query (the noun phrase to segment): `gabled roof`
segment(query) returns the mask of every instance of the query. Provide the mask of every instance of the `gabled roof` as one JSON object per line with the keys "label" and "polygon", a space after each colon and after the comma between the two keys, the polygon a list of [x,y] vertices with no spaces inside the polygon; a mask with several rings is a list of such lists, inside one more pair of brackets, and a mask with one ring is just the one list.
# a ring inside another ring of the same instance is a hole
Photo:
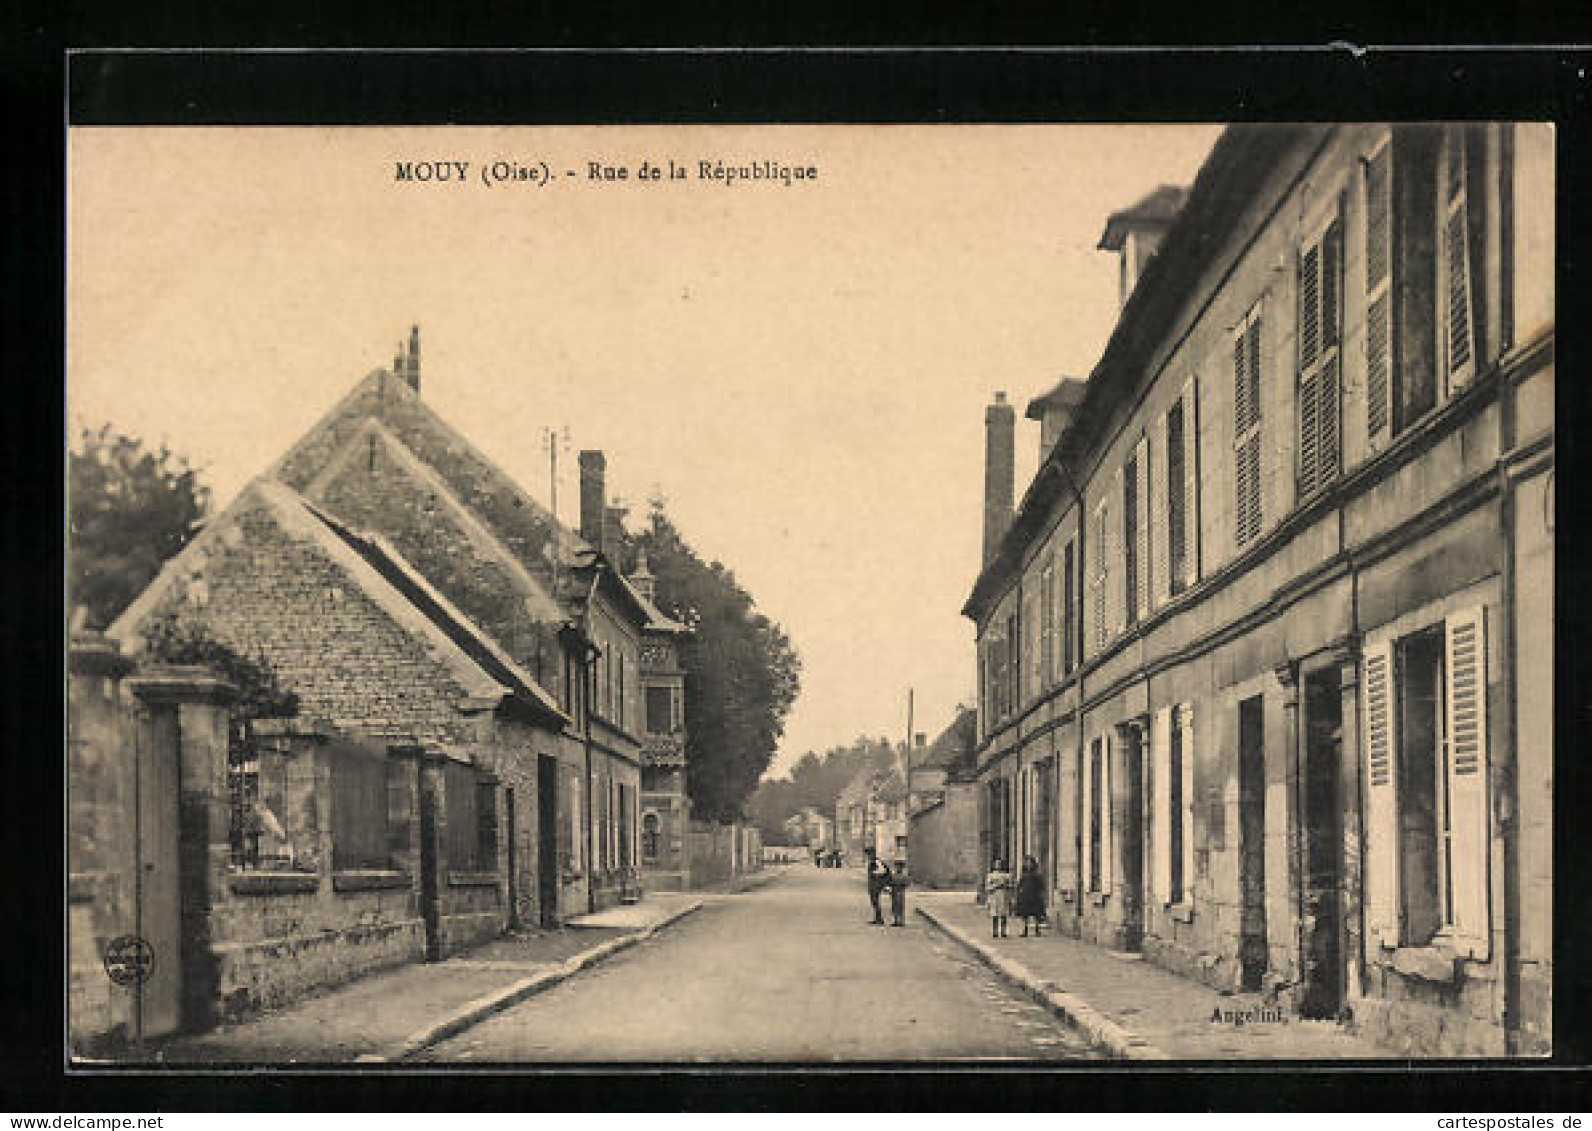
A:
{"label": "gabled roof", "polygon": [[551,697],[505,656],[448,601],[429,587],[392,548],[357,536],[324,516],[289,487],[261,476],[252,483],[184,549],[164,565],[155,579],[117,619],[106,634],[120,642],[126,654],[135,655],[143,649],[142,628],[180,579],[201,574],[213,546],[236,528],[241,517],[263,505],[286,535],[308,540],[396,625],[426,645],[428,654],[444,665],[465,692],[468,706],[495,707],[511,700],[541,716],[560,723],[569,721]]}
{"label": "gabled roof", "polygon": [[587,586],[570,581],[555,565],[576,570],[594,565],[597,555],[592,547],[562,523],[427,405],[408,383],[382,368],[367,375],[272,467],[270,475],[307,494],[334,460],[347,457],[349,441],[362,432],[367,421],[377,420],[389,435],[430,471],[437,483],[488,532],[567,609],[585,594]]}
{"label": "gabled roof", "polygon": [[418,608],[479,666],[493,678],[509,688],[524,701],[560,723],[570,722],[570,718],[559,706],[556,700],[443,595],[432,587],[398,552],[386,539],[377,534],[355,532],[305,500],[303,504],[369,564],[407,600]]}

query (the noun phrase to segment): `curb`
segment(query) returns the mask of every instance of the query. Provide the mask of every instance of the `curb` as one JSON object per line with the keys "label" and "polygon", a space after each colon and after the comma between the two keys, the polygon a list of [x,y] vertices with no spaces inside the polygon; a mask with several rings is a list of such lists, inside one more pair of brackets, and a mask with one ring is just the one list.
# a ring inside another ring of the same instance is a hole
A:
{"label": "curb", "polygon": [[1171,1058],[1145,1040],[1107,1018],[1086,1002],[1074,995],[1052,988],[1053,984],[1043,981],[1022,964],[1002,955],[937,917],[934,913],[919,905],[914,909],[934,927],[972,953],[985,965],[1106,1051],[1119,1058],[1138,1060],[1165,1060]]}
{"label": "curb", "polygon": [[648,927],[604,942],[499,990],[468,1002],[440,1020],[429,1024],[411,1034],[392,1050],[384,1054],[368,1053],[355,1058],[355,1063],[386,1063],[406,1060],[429,1048],[534,995],[560,984],[583,970],[600,963],[613,955],[643,942],[704,906],[703,900],[694,900]]}

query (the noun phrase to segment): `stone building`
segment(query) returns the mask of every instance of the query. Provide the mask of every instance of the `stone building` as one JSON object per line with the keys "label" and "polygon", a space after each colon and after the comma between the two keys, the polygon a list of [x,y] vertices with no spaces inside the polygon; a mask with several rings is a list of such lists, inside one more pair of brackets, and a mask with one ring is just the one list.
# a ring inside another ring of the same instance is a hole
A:
{"label": "stone building", "polygon": [[1536,1054],[1550,1049],[1554,473],[1553,134],[1547,125],[1233,127],[1222,134],[1171,224],[1144,225],[1139,206],[1111,218],[1101,245],[1125,254],[1121,318],[1088,382],[1063,382],[1030,408],[1042,420],[1040,469],[1013,511],[1014,410],[999,393],[986,415],[985,562],[963,612],[978,624],[979,762],[992,845],[1049,861],[1061,929],[1225,988],[1263,991],[1303,1016],[1343,1019],[1397,1051],[1417,1055]]}
{"label": "stone building", "polygon": [[[522,681],[548,700],[560,723],[520,759],[513,817],[524,880],[514,912],[520,921],[551,924],[635,893],[639,863],[643,639],[663,622],[610,558],[612,535],[601,452],[582,453],[580,535],[567,529],[422,401],[418,327],[389,370],[377,370],[362,380],[266,472],[259,483],[214,526],[229,528],[262,497],[311,515],[427,609],[448,603],[459,622]],[[241,582],[225,601],[211,599],[201,615],[241,651],[270,657],[311,704],[323,696],[334,726],[364,732],[412,712],[423,691],[396,686],[387,668],[367,662],[374,645],[353,625],[344,648],[361,661],[350,666],[324,662],[320,641],[325,624],[302,612],[293,616],[246,597]],[[171,563],[113,630],[130,650],[137,648],[142,628],[173,589],[212,590],[209,554],[197,543]],[[289,569],[267,543],[231,568]],[[468,741],[456,729],[416,736],[440,748]],[[268,544],[282,532],[261,531]],[[340,599],[328,586],[326,604]]]}
{"label": "stone building", "polygon": [[969,772],[977,724],[976,712],[964,706],[950,725],[931,743],[920,743],[913,751],[910,768],[908,859],[914,884],[932,888],[975,887],[987,867],[986,846],[980,825],[983,815],[981,791],[975,776]]}

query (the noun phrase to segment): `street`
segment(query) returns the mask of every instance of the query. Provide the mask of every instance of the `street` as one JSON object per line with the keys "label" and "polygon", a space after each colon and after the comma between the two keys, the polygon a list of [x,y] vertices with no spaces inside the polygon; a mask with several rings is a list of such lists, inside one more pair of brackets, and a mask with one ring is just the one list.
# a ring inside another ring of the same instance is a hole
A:
{"label": "street", "polygon": [[1065,1060],[1094,1056],[1083,1041],[1040,1008],[1005,987],[987,970],[915,915],[901,928],[871,926],[861,870],[823,870],[795,865],[760,891],[711,899],[706,907],[656,937],[427,1051],[423,1059],[436,1062],[721,1061],[865,1061],[931,1059]]}

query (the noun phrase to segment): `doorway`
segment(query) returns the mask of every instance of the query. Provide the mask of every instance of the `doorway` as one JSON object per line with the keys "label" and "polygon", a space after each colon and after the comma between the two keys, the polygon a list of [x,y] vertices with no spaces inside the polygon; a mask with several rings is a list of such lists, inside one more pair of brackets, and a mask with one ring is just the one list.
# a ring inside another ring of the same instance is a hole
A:
{"label": "doorway", "polygon": [[1146,725],[1136,723],[1124,726],[1119,731],[1123,762],[1121,776],[1113,774],[1112,779],[1122,781],[1126,796],[1113,800],[1113,809],[1121,813],[1121,838],[1120,895],[1123,919],[1121,945],[1124,950],[1135,951],[1142,949],[1144,904],[1143,896],[1145,855],[1143,849],[1144,814],[1143,809],[1146,794],[1142,776],[1144,771],[1143,742]]}
{"label": "doorway", "polygon": [[417,797],[419,804],[420,848],[420,887],[421,911],[425,932],[425,955],[427,961],[439,961],[442,957],[442,948],[437,868],[436,819],[437,796],[434,789],[427,781],[426,760],[423,756],[418,762]]}
{"label": "doorway", "polygon": [[537,872],[539,916],[542,927],[552,927],[558,925],[558,841],[559,837],[558,764],[556,759],[547,755],[539,755],[538,762],[537,806]]}
{"label": "doorway", "polygon": [[515,798],[515,790],[508,786],[504,792],[507,845],[507,882],[509,906],[509,924],[511,929],[517,930],[521,927],[519,879],[519,858]]}
{"label": "doorway", "polygon": [[1339,672],[1335,666],[1304,675],[1302,699],[1301,772],[1302,806],[1302,959],[1303,991],[1300,1007],[1301,1015],[1313,1018],[1337,1018],[1343,1006],[1345,986],[1342,929],[1342,797],[1341,793],[1342,709]]}
{"label": "doorway", "polygon": [[1240,702],[1238,710],[1240,879],[1241,913],[1240,962],[1241,988],[1246,991],[1260,990],[1268,964],[1265,904],[1265,795],[1263,701],[1260,695]]}

